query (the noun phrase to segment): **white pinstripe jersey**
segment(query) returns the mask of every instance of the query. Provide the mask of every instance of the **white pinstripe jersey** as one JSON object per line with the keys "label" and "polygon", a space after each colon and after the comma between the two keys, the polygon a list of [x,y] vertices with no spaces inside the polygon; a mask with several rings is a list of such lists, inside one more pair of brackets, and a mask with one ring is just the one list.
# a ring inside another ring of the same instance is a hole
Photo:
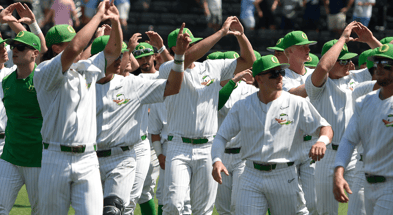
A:
{"label": "white pinstripe jersey", "polygon": [[9,45],[7,45],[6,48],[9,60],[8,61],[4,63],[5,67],[10,68],[12,68],[14,65],[12,56],[13,54],[12,50],[11,50]]}
{"label": "white pinstripe jersey", "polygon": [[[226,140],[229,140],[240,132],[242,143],[241,147],[242,159],[265,163],[278,163],[293,162],[299,159],[302,154],[303,133],[318,135],[321,126],[330,126],[325,119],[321,117],[314,107],[308,101],[301,97],[290,94],[282,90],[281,96],[275,100],[266,104],[260,101],[257,93],[252,94],[245,99],[238,101],[233,107],[228,114],[220,128],[218,134]],[[212,149],[212,157],[214,162],[221,157],[223,150],[218,150],[215,153]],[[216,144],[217,135],[212,145]]]}
{"label": "white pinstripe jersey", "polygon": [[82,145],[91,145],[96,143],[97,132],[96,119],[96,86],[95,82],[105,76],[105,57],[103,52],[98,53],[90,58],[71,65],[70,69],[63,74],[62,70],[61,59],[62,53],[50,60],[43,62],[35,69],[34,82],[37,93],[37,96],[43,118],[43,123],[41,131],[43,142],[58,145],[66,145],[71,146]]}
{"label": "white pinstripe jersey", "polygon": [[167,116],[167,112],[166,108],[165,103],[158,103],[150,105],[149,121],[148,126],[148,133],[151,134],[160,134],[161,138],[161,143],[164,143],[168,138],[168,126],[166,118]]}
{"label": "white pinstripe jersey", "polygon": [[[393,96],[383,100],[379,99],[380,90],[376,90],[356,100],[355,111],[350,121],[342,139],[342,143],[347,142],[354,146],[358,144],[361,140],[364,150],[363,154],[364,170],[365,172],[373,175],[380,175],[389,177],[393,177],[393,151]],[[341,159],[336,159],[336,163],[346,163]]]}
{"label": "white pinstripe jersey", "polygon": [[[237,86],[233,91],[227,102],[225,104],[218,112],[218,126],[220,127],[225,118],[230,110],[237,101],[244,99],[251,94],[252,94],[256,92],[260,90],[259,89],[252,85],[250,85],[243,81],[239,81]],[[229,141],[226,145],[226,148],[235,148],[240,147],[241,143],[240,135],[237,135]]]}
{"label": "white pinstripe jersey", "polygon": [[283,85],[283,90],[288,91],[293,88],[295,88],[303,84],[305,84],[307,77],[311,75],[314,71],[314,69],[310,69],[306,67],[305,66],[306,72],[304,75],[301,75],[288,68],[286,69],[285,70],[285,76],[283,76],[283,81],[282,79]]}
{"label": "white pinstripe jersey", "polygon": [[[177,136],[192,138],[211,137],[216,133],[218,128],[217,115],[219,91],[221,88],[220,81],[232,78],[238,61],[231,59],[227,59],[225,60],[207,60],[201,63],[195,61],[195,68],[185,70],[182,85],[179,94],[166,98],[165,103],[167,110],[167,120],[169,128],[169,134]],[[167,78],[174,62],[172,60],[161,65],[159,78]]]}
{"label": "white pinstripe jersey", "polygon": [[0,96],[1,100],[0,101],[0,132],[4,133],[5,131],[6,126],[7,122],[7,117],[5,108],[2,100],[4,96],[3,91],[2,85],[2,81],[3,79],[14,71],[15,71],[17,66],[15,65],[14,64],[12,68],[8,68],[4,67],[4,68],[0,70]]}
{"label": "white pinstripe jersey", "polygon": [[143,128],[141,123],[143,118],[145,104],[149,104],[164,101],[164,93],[166,85],[166,80],[148,80],[131,74],[130,76],[125,77],[117,75],[109,82],[105,84],[96,84],[97,110],[97,145],[100,150],[118,146],[128,146],[141,142],[141,137],[147,133],[146,128]]}
{"label": "white pinstripe jersey", "polygon": [[335,144],[339,144],[343,134],[353,113],[353,90],[359,83],[371,80],[371,76],[367,68],[360,70],[356,70],[350,71],[350,74],[340,79],[333,79],[327,78],[327,80],[322,87],[315,87],[312,83],[311,76],[308,77],[305,85],[308,96],[311,102],[318,111],[331,125],[334,132],[332,143]]}
{"label": "white pinstripe jersey", "polygon": [[[148,130],[148,123],[149,119],[148,119],[150,104],[149,104],[142,106],[143,112],[141,113],[142,117],[142,118],[140,122],[141,126],[140,124],[141,129],[144,131],[144,134],[147,134]],[[157,71],[154,73],[140,73],[138,76],[142,78],[150,80],[154,80],[158,78],[159,72]],[[151,144],[151,141],[150,142]]]}

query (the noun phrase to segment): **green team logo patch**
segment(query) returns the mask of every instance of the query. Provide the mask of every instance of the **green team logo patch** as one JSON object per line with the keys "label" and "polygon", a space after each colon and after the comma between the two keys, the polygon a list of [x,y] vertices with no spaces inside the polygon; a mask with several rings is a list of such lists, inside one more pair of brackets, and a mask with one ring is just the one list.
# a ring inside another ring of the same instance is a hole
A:
{"label": "green team logo patch", "polygon": [[313,57],[309,56],[309,60],[306,62],[312,62],[312,58]]}
{"label": "green team logo patch", "polygon": [[68,26],[67,28],[70,33],[76,33],[73,27],[72,26]]}
{"label": "green team logo patch", "polygon": [[122,49],[127,49],[127,47],[126,43],[123,42],[122,45]]}
{"label": "green team logo patch", "polygon": [[279,62],[276,56],[272,56],[271,58],[272,62],[278,64]]}
{"label": "green team logo patch", "polygon": [[138,47],[137,46],[136,50],[142,50],[146,48],[142,45]]}
{"label": "green team logo patch", "polygon": [[235,59],[239,58],[240,57],[238,53],[234,53],[234,55],[233,55]]}
{"label": "green team logo patch", "polygon": [[304,33],[302,33],[302,37],[305,39],[308,39],[306,34]]}
{"label": "green team logo patch", "polygon": [[379,47],[378,51],[382,53],[387,52],[389,50],[389,46],[386,44],[382,45],[384,46]]}
{"label": "green team logo patch", "polygon": [[126,99],[124,95],[125,94],[117,94],[115,99],[112,101],[114,102],[118,105],[126,104],[129,100],[130,99]]}
{"label": "green team logo patch", "polygon": [[30,85],[28,88],[28,92],[35,92],[35,88],[34,85]]}
{"label": "green team logo patch", "polygon": [[279,45],[281,43],[283,39],[281,38],[277,41],[276,45]]}
{"label": "green team logo patch", "polygon": [[185,34],[186,32],[189,36],[190,37],[191,37],[192,39],[193,35],[189,29],[185,29]]}
{"label": "green team logo patch", "polygon": [[382,120],[386,127],[393,127],[393,114],[389,114],[386,120],[384,119]]}
{"label": "green team logo patch", "polygon": [[203,82],[200,84],[207,86],[208,86],[214,82],[214,79],[212,79],[208,76],[203,76],[202,78]]}
{"label": "green team logo patch", "polygon": [[17,37],[23,37],[24,35],[24,31],[20,31],[16,36]]}
{"label": "green team logo patch", "polygon": [[281,125],[288,125],[292,123],[293,121],[288,120],[288,115],[284,113],[280,114],[279,118],[275,118],[276,121]]}
{"label": "green team logo patch", "polygon": [[342,50],[347,51],[348,51],[348,48],[346,44],[344,45]]}

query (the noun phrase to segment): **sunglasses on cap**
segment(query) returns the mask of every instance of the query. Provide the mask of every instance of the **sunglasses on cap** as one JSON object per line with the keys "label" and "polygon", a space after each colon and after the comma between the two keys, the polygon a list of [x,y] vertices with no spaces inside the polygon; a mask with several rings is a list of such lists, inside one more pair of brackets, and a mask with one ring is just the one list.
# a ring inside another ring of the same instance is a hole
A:
{"label": "sunglasses on cap", "polygon": [[280,76],[278,75],[281,74],[281,76],[285,76],[285,70],[283,69],[279,69],[277,70],[271,70],[267,72],[262,73],[261,75],[263,75],[270,74],[269,80],[270,79],[275,79]]}
{"label": "sunglasses on cap", "polygon": [[121,53],[117,59],[115,61],[121,60],[123,57],[123,53]]}
{"label": "sunglasses on cap", "polygon": [[138,56],[142,54],[147,53],[154,52],[154,50],[149,48],[144,48],[146,49],[142,49],[133,51],[133,55],[136,56]]}
{"label": "sunglasses on cap", "polygon": [[392,60],[382,59],[375,59],[374,62],[374,67],[377,67],[379,63],[380,64],[382,65],[384,69],[389,70],[390,70],[393,65],[393,61]]}
{"label": "sunglasses on cap", "polygon": [[11,48],[12,51],[14,48],[17,48],[18,51],[23,52],[26,48],[34,50],[34,48],[28,45],[22,44],[12,44],[10,48]]}
{"label": "sunglasses on cap", "polygon": [[340,63],[339,64],[344,66],[351,62],[351,60],[349,59],[347,60],[338,60],[336,61]]}

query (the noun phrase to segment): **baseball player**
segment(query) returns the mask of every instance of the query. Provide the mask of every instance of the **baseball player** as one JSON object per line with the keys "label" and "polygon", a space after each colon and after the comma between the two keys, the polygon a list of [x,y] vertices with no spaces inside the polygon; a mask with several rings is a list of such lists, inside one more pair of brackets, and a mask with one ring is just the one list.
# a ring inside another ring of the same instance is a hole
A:
{"label": "baseball player", "polygon": [[292,95],[282,90],[282,78],[285,73],[283,69],[287,68],[289,64],[281,64],[274,55],[269,55],[259,58],[253,65],[253,75],[260,90],[235,103],[223,122],[214,140],[212,149],[213,169],[213,177],[217,182],[222,183],[221,171],[228,175],[228,171],[222,162],[226,144],[233,136],[240,135],[241,141],[241,159],[246,160],[246,166],[241,178],[236,205],[236,214],[266,214],[269,205],[272,214],[309,214],[303,199],[300,203],[298,198],[302,198],[302,192],[298,185],[296,169],[294,163],[302,157],[302,141],[304,133],[320,135],[320,139],[311,147],[309,155],[314,159],[322,159],[327,146],[333,136],[333,131],[329,125],[308,101],[300,97]]}
{"label": "baseball player", "polygon": [[[218,32],[192,46],[187,52],[194,52],[190,54],[190,59],[186,64],[186,70],[180,93],[165,100],[165,104],[167,108],[168,136],[168,144],[165,167],[166,168],[164,194],[165,198],[163,210],[164,215],[182,214],[185,198],[188,189],[190,189],[191,206],[193,214],[212,214],[217,185],[209,175],[212,169],[210,154],[212,141],[217,129],[217,115],[218,93],[221,88],[220,81],[230,79],[232,75],[251,67],[252,63],[255,59],[252,47],[244,33],[243,27],[237,17],[229,17]],[[193,63],[200,58],[212,48],[226,34],[234,34],[239,42],[241,52],[239,58],[235,60],[208,60],[201,63]],[[161,65],[158,78],[167,78],[169,69],[176,61],[176,56],[173,62],[168,62]],[[168,35],[168,48],[173,50],[176,46],[175,39],[180,30],[175,30]],[[193,42],[201,38],[194,38],[188,28],[183,30],[189,34]]]}
{"label": "baseball player", "polygon": [[[316,163],[315,175],[315,179],[317,195],[318,212],[321,214],[338,214],[338,204],[335,200],[332,192],[333,168],[334,161],[340,141],[345,129],[348,125],[349,120],[353,113],[352,97],[357,84],[366,81],[371,80],[371,76],[367,69],[355,71],[349,71],[350,59],[358,55],[349,52],[346,43],[353,40],[365,42],[371,47],[376,47],[381,46],[379,42],[366,27],[360,23],[352,22],[345,29],[339,40],[333,40],[324,44],[322,51],[322,57],[315,71],[307,78],[305,86],[307,93],[311,102],[323,117],[331,124],[335,134],[331,146],[328,146],[325,157],[321,162]],[[356,153],[353,154],[351,162],[347,167],[345,176],[348,182],[352,183],[355,171],[356,157]],[[350,36],[351,32],[355,32],[359,37],[354,39]]]}
{"label": "baseball player", "polygon": [[271,52],[274,52],[274,54],[281,63],[288,63],[288,57],[285,55],[284,50],[284,38],[280,38],[277,42],[275,46],[273,47],[268,47],[267,50]]}
{"label": "baseball player", "polygon": [[75,35],[75,31],[71,26],[65,25],[55,26],[49,30],[46,36],[47,43],[55,57],[50,60],[41,63],[36,69],[34,79],[38,100],[43,117],[43,123],[41,131],[43,142],[42,164],[39,179],[40,214],[44,215],[51,214],[67,214],[71,203],[77,214],[103,214],[103,197],[96,148],[97,127],[96,122],[96,81],[105,76],[105,64],[111,65],[120,56],[122,35],[117,30],[113,30],[105,50],[87,60],[72,64],[86,46],[93,35],[100,22],[107,19],[111,20],[113,26],[116,26],[119,21],[118,11],[114,5],[108,1],[104,1],[99,4],[96,14],[88,24]]}
{"label": "baseball player", "polygon": [[305,67],[310,69],[314,69],[316,68],[318,63],[319,63],[319,59],[317,55],[310,53],[309,54],[309,60],[306,62],[304,62]]}
{"label": "baseball player", "polygon": [[352,193],[351,187],[343,177],[345,171],[344,169],[350,161],[351,156],[356,145],[361,142],[364,148],[363,157],[365,177],[366,182],[364,185],[365,208],[367,214],[391,214],[393,208],[392,171],[393,167],[391,158],[392,149],[393,133],[390,131],[392,118],[392,108],[393,103],[392,98],[393,92],[392,88],[393,78],[393,45],[386,44],[373,50],[376,51],[369,57],[376,65],[376,74],[377,82],[381,87],[381,89],[368,94],[360,98],[356,101],[355,111],[341,140],[334,165],[335,169],[334,174],[334,195],[337,201],[342,202],[348,202],[348,198],[344,192],[344,188],[348,193]]}

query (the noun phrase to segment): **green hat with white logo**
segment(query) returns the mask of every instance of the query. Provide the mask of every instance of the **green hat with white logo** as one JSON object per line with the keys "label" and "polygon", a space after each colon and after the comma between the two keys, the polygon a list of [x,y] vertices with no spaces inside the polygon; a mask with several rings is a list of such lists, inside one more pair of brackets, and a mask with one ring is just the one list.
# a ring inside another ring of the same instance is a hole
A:
{"label": "green hat with white logo", "polygon": [[370,56],[371,52],[372,54],[373,49],[368,49],[370,50],[367,50],[363,52],[359,55],[358,62],[359,68],[362,64],[367,63],[367,57]]}
{"label": "green hat with white logo", "polygon": [[226,51],[228,52],[224,52],[224,59],[236,59],[240,57],[238,53],[234,51]]}
{"label": "green hat with white logo", "polygon": [[307,35],[302,31],[293,31],[285,35],[283,43],[283,49],[289,48],[290,47],[294,45],[313,45],[317,43],[316,41],[309,41]]}
{"label": "green hat with white logo", "polygon": [[76,33],[73,27],[69,25],[64,24],[62,25],[56,25],[51,28],[50,28],[45,37],[45,39],[47,47],[51,47],[54,44],[58,44],[64,42],[68,42],[72,40],[75,37]]}
{"label": "green hat with white logo", "polygon": [[[177,37],[179,33],[180,29],[177,29],[173,31],[168,35],[168,49],[170,49],[175,46],[176,46],[177,38]],[[191,40],[190,44],[197,42],[203,39],[204,38],[195,38],[191,32],[188,28],[183,28],[183,33],[188,33]]]}
{"label": "green hat with white logo", "polygon": [[134,56],[136,59],[141,58],[147,56],[154,55],[154,48],[150,44],[145,42],[142,42],[138,44],[133,52],[132,52]]}
{"label": "green hat with white logo", "polygon": [[6,43],[12,45],[14,41],[17,41],[30,46],[39,51],[41,51],[41,43],[39,37],[32,33],[27,31],[20,31],[16,36],[15,38],[10,39],[6,40]]}
{"label": "green hat with white logo", "polygon": [[280,67],[283,69],[290,67],[288,66],[290,65],[285,63],[281,64],[275,55],[267,55],[259,58],[253,63],[253,77],[266,71],[276,67]]}
{"label": "green hat with white logo", "polygon": [[316,67],[319,62],[319,60],[318,56],[314,55],[316,54],[309,53],[309,60],[303,64],[308,67]]}
{"label": "green hat with white logo", "polygon": [[207,59],[211,60],[220,59],[224,59],[223,55],[225,54],[219,51],[215,51],[217,52],[210,53],[207,57]]}
{"label": "green hat with white logo", "polygon": [[372,51],[368,54],[370,55],[366,56],[367,60],[366,58],[366,64],[368,69],[370,69],[374,67],[374,62],[368,59],[368,56],[370,56],[375,52],[372,48]]}
{"label": "green hat with white logo", "polygon": [[258,52],[254,50],[254,54],[257,60],[258,59],[261,57],[261,54]]}
{"label": "green hat with white logo", "polygon": [[127,51],[129,51],[128,48],[127,44],[123,41],[122,44],[122,48],[121,52],[123,53]]}
{"label": "green hat with white logo", "polygon": [[[97,38],[93,41],[91,48],[91,55],[94,55],[104,50],[110,38],[110,36],[109,35],[105,35]],[[125,42],[122,42],[122,48],[121,52],[124,53],[126,51],[128,51],[127,46]]]}
{"label": "green hat with white logo", "polygon": [[389,44],[393,39],[393,37],[386,37],[381,40],[379,41],[383,44]]}
{"label": "green hat with white logo", "polygon": [[[338,58],[338,60],[347,60],[357,56],[359,54],[354,53],[350,53],[348,50],[348,47],[345,43]],[[338,42],[338,40],[334,39],[336,40],[332,40],[325,43],[322,49],[322,51],[321,55],[323,56],[332,46]]]}
{"label": "green hat with white logo", "polygon": [[275,46],[273,47],[268,47],[267,50],[272,52],[277,51],[284,51],[284,41],[283,43],[284,39],[285,38],[280,38],[277,42]]}
{"label": "green hat with white logo", "polygon": [[374,61],[374,58],[377,57],[382,57],[390,59],[393,59],[393,44],[385,44],[380,47],[373,49],[373,51],[367,59],[371,61]]}

